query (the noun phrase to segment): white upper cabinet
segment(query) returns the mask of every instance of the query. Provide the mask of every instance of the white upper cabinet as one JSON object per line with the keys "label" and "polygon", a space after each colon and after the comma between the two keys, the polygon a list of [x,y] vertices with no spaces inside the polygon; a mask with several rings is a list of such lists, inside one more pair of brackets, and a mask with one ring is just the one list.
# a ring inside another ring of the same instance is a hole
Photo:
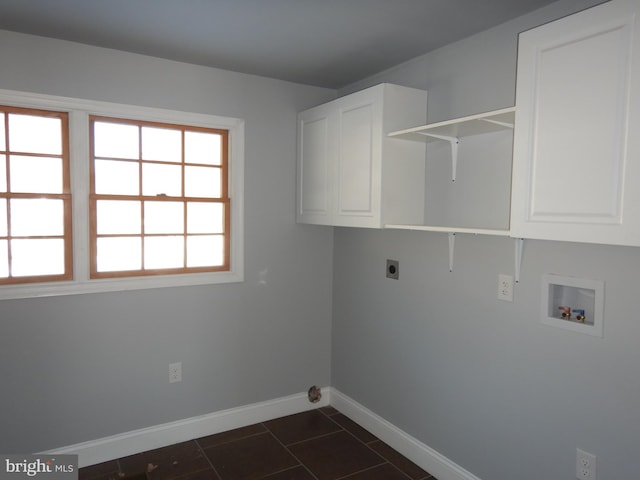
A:
{"label": "white upper cabinet", "polygon": [[425,146],[387,137],[388,132],[426,120],[426,92],[390,84],[381,84],[299,113],[298,119],[298,166],[296,216],[297,222],[325,225],[381,228],[386,223],[414,223],[423,217]]}
{"label": "white upper cabinet", "polygon": [[640,36],[639,31],[640,3],[636,0],[615,0],[522,33],[519,40],[511,213],[510,230],[513,237],[624,245],[640,245]]}

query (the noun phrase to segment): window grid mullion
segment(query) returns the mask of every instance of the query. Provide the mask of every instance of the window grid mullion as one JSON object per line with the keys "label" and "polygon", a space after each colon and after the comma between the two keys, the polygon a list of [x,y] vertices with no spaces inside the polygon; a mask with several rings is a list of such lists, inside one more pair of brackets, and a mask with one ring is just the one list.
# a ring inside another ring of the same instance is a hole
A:
{"label": "window grid mullion", "polygon": [[188,241],[187,230],[188,214],[186,192],[186,169],[185,171],[186,163],[186,129],[182,128],[181,131],[181,184],[183,203],[183,268],[188,268],[188,256],[187,239]]}
{"label": "window grid mullion", "polygon": [[145,202],[143,199],[143,157],[142,150],[143,152],[142,133],[142,125],[137,125],[138,135],[138,165],[139,173],[138,178],[139,182],[138,193],[140,200],[140,219],[141,223],[140,228],[140,237],[139,235],[141,258],[140,257],[142,271],[146,270],[145,265]]}

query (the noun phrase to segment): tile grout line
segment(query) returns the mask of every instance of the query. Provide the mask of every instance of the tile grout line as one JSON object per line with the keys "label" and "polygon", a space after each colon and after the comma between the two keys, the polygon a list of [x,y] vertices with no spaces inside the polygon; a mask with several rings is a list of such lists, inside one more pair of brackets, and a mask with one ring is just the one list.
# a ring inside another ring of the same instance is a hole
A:
{"label": "tile grout line", "polygon": [[383,458],[385,461],[379,464],[373,465],[364,469],[348,474],[348,475],[336,478],[335,480],[348,480],[354,476],[374,469],[384,465],[388,464],[392,467],[402,475],[408,479],[411,480],[411,477],[397,468],[397,467],[389,462]]}
{"label": "tile grout line", "polygon": [[385,457],[371,448],[369,444],[373,443],[380,440],[374,436],[374,439],[369,442],[364,441],[358,437],[348,429],[330,417],[341,415],[345,416],[335,408],[335,413],[330,415],[322,411],[323,414],[343,431],[351,436],[357,441],[381,459],[381,463],[367,467],[367,468],[354,472],[342,477],[338,477],[336,480],[347,480],[354,475],[368,471],[386,464],[388,464],[402,475],[411,480],[411,477],[392,463]]}
{"label": "tile grout line", "polygon": [[[374,438],[368,442],[363,441],[350,431],[331,418],[332,416],[336,416],[341,414],[344,416],[341,412],[334,408],[335,412],[331,415],[322,412],[327,418],[337,425],[344,431],[348,433],[374,453],[385,461],[380,465],[387,463],[390,465],[407,478],[413,480],[411,476],[392,462],[386,457],[372,448],[371,445],[378,442],[386,446],[386,443],[376,436],[372,434],[356,423],[359,427],[364,429],[366,432],[371,434]],[[427,475],[416,480],[438,480],[429,473],[425,471]],[[349,476],[340,477],[348,480]]]}
{"label": "tile grout line", "polygon": [[[381,454],[374,450],[370,445],[371,444],[381,440],[374,436],[374,439],[369,442],[366,442],[362,440],[349,430],[328,416],[326,417],[337,425],[344,431],[353,437],[357,441],[368,449],[382,460],[382,463],[378,464],[340,478],[347,479],[352,475],[378,467],[385,464],[389,464],[398,471],[405,476],[410,479],[409,475],[408,475],[398,467],[392,463],[385,457]],[[336,409],[336,413],[331,416],[336,416],[341,414],[344,415]],[[366,431],[363,427],[359,427],[364,429]]]}
{"label": "tile grout line", "polygon": [[196,444],[201,454],[202,454],[216,476],[218,480],[222,480],[222,477],[217,470],[209,458],[206,454],[204,450],[205,450],[200,444],[197,439],[193,439]]}
{"label": "tile grout line", "polygon": [[[314,480],[319,480],[299,458],[282,442],[280,440],[271,430],[269,430],[267,426],[261,423],[262,426],[267,429],[267,432],[291,455],[298,463],[301,467],[309,473]],[[295,443],[301,443],[300,441]]]}
{"label": "tile grout line", "polygon": [[[283,444],[287,449],[289,445],[290,446],[299,445],[305,443],[309,441],[315,440],[323,438],[328,437],[335,434],[340,433],[339,429],[338,431],[334,431],[322,434],[307,438],[303,440],[299,440],[288,444],[286,445]],[[350,432],[345,432],[348,433]]]}

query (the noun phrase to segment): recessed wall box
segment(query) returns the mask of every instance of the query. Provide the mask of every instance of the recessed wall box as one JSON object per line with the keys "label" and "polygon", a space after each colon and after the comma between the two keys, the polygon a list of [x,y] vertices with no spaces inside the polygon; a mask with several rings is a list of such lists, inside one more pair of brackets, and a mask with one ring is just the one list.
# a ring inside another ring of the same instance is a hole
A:
{"label": "recessed wall box", "polygon": [[599,337],[603,337],[604,285],[604,281],[549,274],[545,274],[542,278],[542,289],[541,322],[544,324]]}
{"label": "recessed wall box", "polygon": [[389,278],[397,280],[399,279],[399,263],[397,260],[393,260],[387,259],[386,264],[386,277]]}

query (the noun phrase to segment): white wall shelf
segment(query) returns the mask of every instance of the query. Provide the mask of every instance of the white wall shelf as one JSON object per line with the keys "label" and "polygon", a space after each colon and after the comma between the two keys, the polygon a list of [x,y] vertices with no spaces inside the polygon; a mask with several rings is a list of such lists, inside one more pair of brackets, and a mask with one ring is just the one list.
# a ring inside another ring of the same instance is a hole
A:
{"label": "white wall shelf", "polygon": [[513,131],[515,118],[515,106],[441,122],[414,127],[390,133],[390,137],[429,143],[437,141],[444,141],[449,142],[451,149],[452,173],[452,181],[455,181],[457,165],[459,139],[465,137],[496,132],[509,129]]}
{"label": "white wall shelf", "polygon": [[[515,120],[515,106],[435,123],[418,126],[390,133],[389,137],[426,143],[437,142],[448,142],[451,149],[451,180],[455,183],[457,170],[459,145],[461,138],[504,131],[513,131]],[[488,235],[510,237],[510,229],[502,229],[440,226],[432,225],[412,225],[386,224],[384,228],[448,233],[449,257],[449,270],[453,271],[455,240],[456,234]],[[515,282],[519,281],[523,247],[523,240],[517,237],[514,241],[515,265]]]}
{"label": "white wall shelf", "polygon": [[446,233],[461,233],[479,235],[506,236],[510,235],[510,230],[496,229],[470,228],[466,227],[448,227],[440,226],[418,225],[387,224],[383,227],[391,229],[398,229],[422,231],[426,231]]}

